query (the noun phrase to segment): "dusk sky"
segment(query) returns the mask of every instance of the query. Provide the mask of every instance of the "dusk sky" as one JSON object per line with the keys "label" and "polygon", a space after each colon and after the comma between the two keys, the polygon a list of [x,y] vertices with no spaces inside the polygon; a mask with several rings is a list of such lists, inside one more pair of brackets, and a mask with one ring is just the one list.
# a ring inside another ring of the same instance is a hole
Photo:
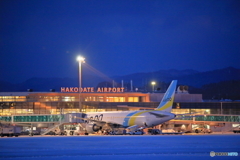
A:
{"label": "dusk sky", "polygon": [[191,69],[201,71],[206,71],[228,67],[230,66],[240,68],[240,0],[0,0],[0,80],[18,83],[33,77],[78,77],[78,63],[76,60],[77,55],[85,56],[87,64],[95,68],[107,76],[124,75],[139,72],[149,72],[168,69],[180,69],[178,70]]}

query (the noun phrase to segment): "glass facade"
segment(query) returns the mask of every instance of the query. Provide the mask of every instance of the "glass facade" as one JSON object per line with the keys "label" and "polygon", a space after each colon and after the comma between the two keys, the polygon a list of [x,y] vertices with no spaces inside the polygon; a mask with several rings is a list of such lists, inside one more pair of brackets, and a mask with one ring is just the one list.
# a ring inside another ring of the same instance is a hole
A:
{"label": "glass facade", "polygon": [[[131,93],[81,93],[81,105],[79,106],[79,93],[21,93],[26,96],[20,96],[19,92],[17,96],[12,96],[13,93],[9,93],[9,95],[0,96],[0,116],[16,115],[37,114],[57,114],[76,113],[81,111],[86,112],[93,112],[116,111],[136,110],[151,109],[156,109],[160,102],[149,102],[149,94],[147,93],[129,92]],[[172,112],[176,114],[194,113],[203,114],[221,114],[236,115],[240,115],[240,102],[180,102],[175,104],[174,102]]]}
{"label": "glass facade", "polygon": [[[78,102],[67,101],[65,102],[58,102],[53,101],[49,102],[0,102],[0,116],[8,115],[31,114],[46,114],[75,113],[80,111]],[[183,102],[181,103],[174,103],[173,107],[172,112],[176,114],[194,113],[203,114],[223,114],[240,115],[240,102],[227,102],[223,103],[217,102],[212,103],[198,102],[194,103],[190,102]],[[124,100],[124,97],[108,97],[109,101],[108,102],[104,102],[86,101],[81,103],[81,107],[83,112],[94,112],[113,111],[136,110],[151,109],[155,109],[159,104],[159,102],[120,102]],[[120,107],[124,105],[126,107]]]}
{"label": "glass facade", "polygon": [[8,115],[27,114],[60,114],[61,112],[68,113],[72,113],[79,112],[79,103],[77,102],[13,102],[11,103],[7,102],[3,102],[1,103],[0,104],[0,115]]}
{"label": "glass facade", "polygon": [[191,102],[182,102],[180,103],[175,103],[173,107],[173,113],[179,114],[190,113],[194,113],[196,112],[202,114],[227,114],[240,115],[240,102],[195,102],[197,103]]}
{"label": "glass facade", "polygon": [[[70,93],[66,94],[62,93],[29,93],[29,95],[25,96],[0,96],[0,102],[78,102],[79,100],[79,94],[77,93]],[[82,93],[81,96],[81,101],[84,102],[148,102],[149,100],[149,94],[145,93],[131,92],[131,93],[124,94],[126,93],[119,94],[111,93],[97,93],[99,94],[93,93]],[[11,93],[8,94],[12,95]]]}
{"label": "glass facade", "polygon": [[138,97],[128,97],[128,102],[138,102],[139,101]]}
{"label": "glass facade", "polygon": [[26,101],[26,96],[0,96],[0,102],[22,102]]}
{"label": "glass facade", "polygon": [[84,100],[84,101],[89,102],[93,102],[91,101],[96,102],[103,102],[104,101],[104,97],[102,96],[87,96],[89,97],[85,97]]}
{"label": "glass facade", "polygon": [[109,102],[125,102],[125,97],[106,97],[106,101]]}

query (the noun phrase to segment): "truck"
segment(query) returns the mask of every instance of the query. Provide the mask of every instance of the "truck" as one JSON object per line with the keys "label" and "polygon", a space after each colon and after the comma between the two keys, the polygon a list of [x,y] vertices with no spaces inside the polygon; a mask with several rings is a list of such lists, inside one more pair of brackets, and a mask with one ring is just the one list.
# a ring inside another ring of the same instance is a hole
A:
{"label": "truck", "polygon": [[233,129],[233,133],[240,133],[240,127],[237,127]]}
{"label": "truck", "polygon": [[10,137],[14,136],[17,137],[21,134],[22,127],[18,126],[14,126],[9,124],[10,125],[2,124],[0,122],[0,136],[3,137],[5,136]]}
{"label": "truck", "polygon": [[148,134],[155,135],[163,133],[160,131],[162,130],[157,129],[148,129]]}

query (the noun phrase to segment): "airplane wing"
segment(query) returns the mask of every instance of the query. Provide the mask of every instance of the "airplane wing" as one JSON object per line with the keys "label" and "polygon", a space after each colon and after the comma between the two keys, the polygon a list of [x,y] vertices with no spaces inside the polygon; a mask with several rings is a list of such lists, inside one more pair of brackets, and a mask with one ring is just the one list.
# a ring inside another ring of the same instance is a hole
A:
{"label": "airplane wing", "polygon": [[[95,120],[88,118],[75,117],[77,116],[73,117],[77,119],[82,119],[82,120],[94,122],[99,123],[101,123],[101,125],[107,125],[112,128],[123,127],[124,129],[124,126],[120,124],[111,122],[96,120]],[[143,129],[147,127],[140,127],[140,129],[138,125],[134,125],[132,126],[131,126],[125,129],[134,130]],[[156,115],[154,116],[158,116],[160,115]]]}
{"label": "airplane wing", "polygon": [[131,126],[125,129],[133,129],[138,128],[138,125],[134,125],[132,126]]}
{"label": "airplane wing", "polygon": [[88,118],[83,118],[75,116],[74,118],[77,119],[79,119],[87,121],[95,122],[102,123],[107,123],[105,121],[101,121]]}
{"label": "airplane wing", "polygon": [[100,123],[101,125],[105,125],[105,124],[111,127],[115,127],[113,128],[118,127],[123,127],[123,126],[117,123],[110,122],[97,120],[92,119],[88,118],[83,118],[74,116],[76,117],[73,118],[85,120],[86,121]]}

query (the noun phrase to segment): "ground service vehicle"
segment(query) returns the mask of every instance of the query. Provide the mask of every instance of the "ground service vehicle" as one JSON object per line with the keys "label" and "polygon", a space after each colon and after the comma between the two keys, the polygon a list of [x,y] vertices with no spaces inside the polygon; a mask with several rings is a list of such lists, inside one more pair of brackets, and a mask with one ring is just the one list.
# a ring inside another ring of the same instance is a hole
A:
{"label": "ground service vehicle", "polygon": [[152,135],[155,135],[163,133],[158,129],[148,129],[148,133]]}
{"label": "ground service vehicle", "polygon": [[236,127],[238,128],[234,128],[233,131],[235,133],[240,133],[240,127]]}
{"label": "ground service vehicle", "polygon": [[10,137],[14,136],[17,137],[20,135],[22,128],[23,127],[8,125],[4,124],[0,124],[0,136],[3,137],[5,136]]}
{"label": "ground service vehicle", "polygon": [[134,135],[143,135],[145,133],[141,130],[136,130],[138,131],[130,131],[125,134]]}
{"label": "ground service vehicle", "polygon": [[213,132],[209,129],[205,128],[202,128],[198,127],[200,128],[195,128],[192,130],[196,133],[210,133]]}

